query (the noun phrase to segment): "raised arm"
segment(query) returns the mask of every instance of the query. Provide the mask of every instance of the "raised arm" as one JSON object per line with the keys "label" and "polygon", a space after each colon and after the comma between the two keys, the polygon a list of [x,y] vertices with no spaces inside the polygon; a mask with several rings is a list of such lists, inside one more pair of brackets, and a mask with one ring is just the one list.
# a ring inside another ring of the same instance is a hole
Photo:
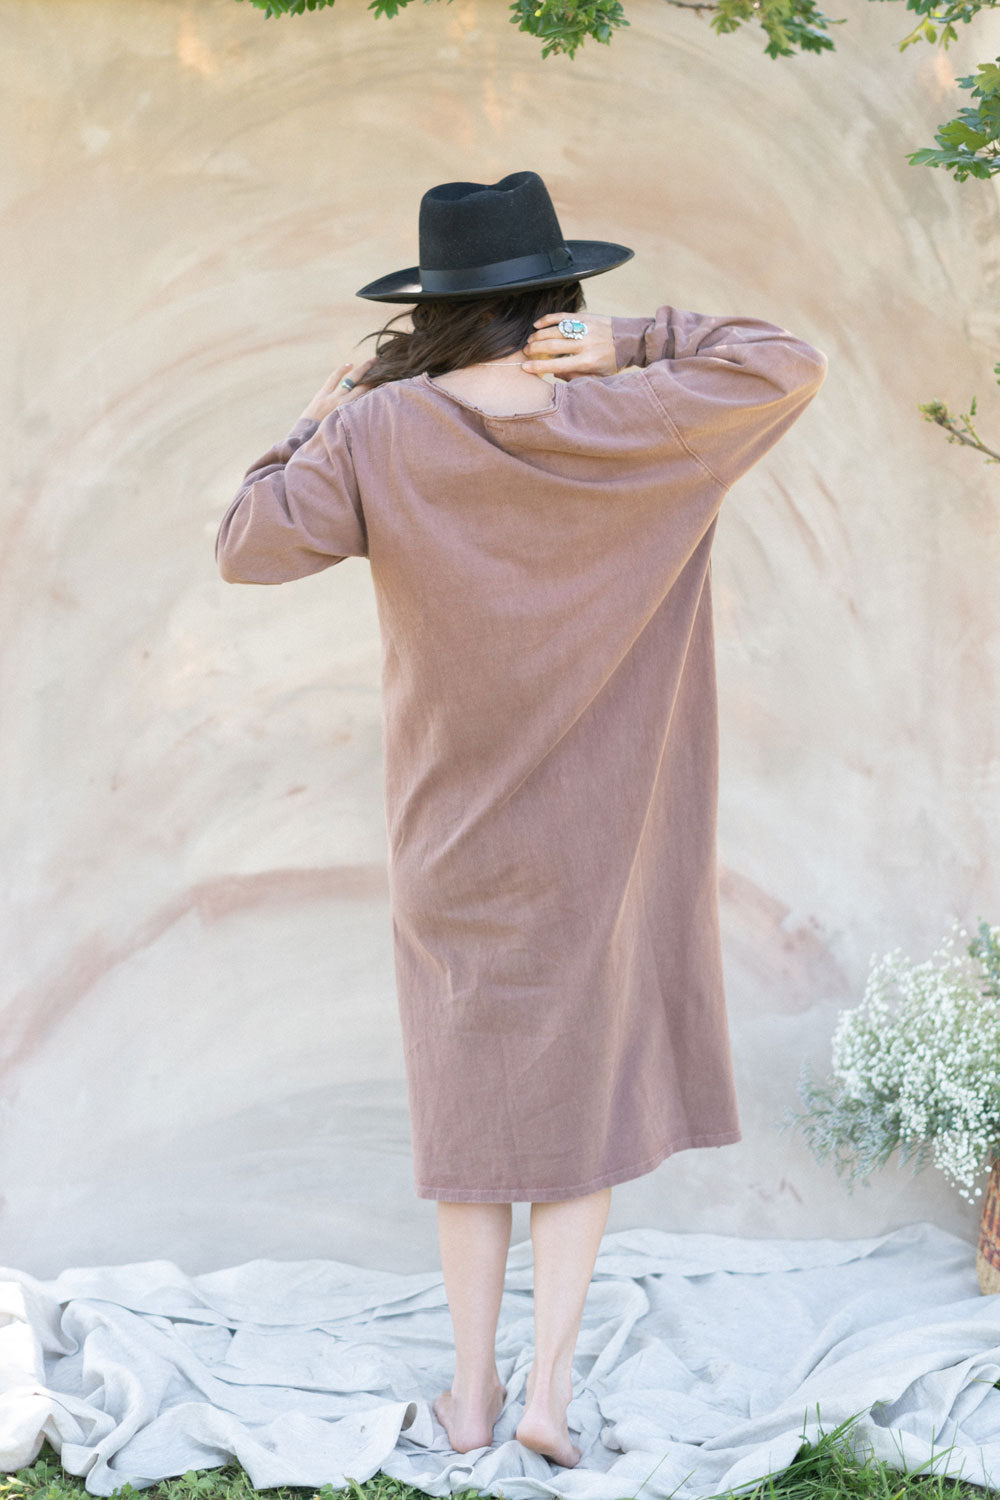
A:
{"label": "raised arm", "polygon": [[340,410],[334,410],[320,421],[302,415],[286,439],[268,451],[247,472],[237,494],[223,518],[216,539],[215,554],[220,573],[227,582],[275,584],[316,573],[351,556],[367,556],[367,532],[346,430]]}
{"label": "raised arm", "polygon": [[[588,331],[578,342],[561,336],[557,324],[564,314],[554,313],[540,318],[525,348],[525,369],[571,380],[588,375],[643,381],[666,422],[714,480],[727,488],[759,460],[803,412],[825,379],[828,361],[824,353],[777,325],[750,317],[708,315],[663,305],[652,318],[611,317],[586,311],[580,315]],[[642,370],[638,378],[627,369],[636,365]]]}
{"label": "raised arm", "polygon": [[662,305],[653,318],[612,318],[612,329],[617,369],[639,365],[666,417],[689,450],[720,483],[728,488],[772,448],[803,412],[824,381],[829,361],[823,352],[777,325],[751,317],[710,315]]}

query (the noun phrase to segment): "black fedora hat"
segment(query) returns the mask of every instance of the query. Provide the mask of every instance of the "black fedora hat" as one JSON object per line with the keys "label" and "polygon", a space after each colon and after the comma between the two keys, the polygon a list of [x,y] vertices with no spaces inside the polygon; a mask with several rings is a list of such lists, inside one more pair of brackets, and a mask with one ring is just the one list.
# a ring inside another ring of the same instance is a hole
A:
{"label": "black fedora hat", "polygon": [[460,182],[442,184],[427,191],[421,200],[419,218],[419,265],[394,272],[366,285],[355,295],[370,300],[389,302],[418,302],[432,299],[481,297],[569,282],[600,274],[629,260],[635,252],[620,244],[597,240],[565,240],[546,186],[537,172],[523,171],[510,174],[495,184]]}

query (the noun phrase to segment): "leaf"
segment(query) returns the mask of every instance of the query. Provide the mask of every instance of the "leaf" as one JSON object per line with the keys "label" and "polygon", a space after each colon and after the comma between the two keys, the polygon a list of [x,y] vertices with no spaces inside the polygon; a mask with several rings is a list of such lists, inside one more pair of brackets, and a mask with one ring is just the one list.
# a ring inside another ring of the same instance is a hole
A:
{"label": "leaf", "polygon": [[959,145],[964,145],[972,151],[977,151],[987,144],[988,138],[985,134],[972,129],[960,119],[956,119],[941,127],[938,133],[938,138],[948,144]]}
{"label": "leaf", "polygon": [[983,63],[978,65],[976,78],[977,92],[988,94],[1000,93],[1000,65],[996,63]]}
{"label": "leaf", "polygon": [[943,154],[931,148],[922,148],[914,152],[908,154],[908,160],[914,165],[927,163],[933,161],[935,165],[940,164],[933,160]]}

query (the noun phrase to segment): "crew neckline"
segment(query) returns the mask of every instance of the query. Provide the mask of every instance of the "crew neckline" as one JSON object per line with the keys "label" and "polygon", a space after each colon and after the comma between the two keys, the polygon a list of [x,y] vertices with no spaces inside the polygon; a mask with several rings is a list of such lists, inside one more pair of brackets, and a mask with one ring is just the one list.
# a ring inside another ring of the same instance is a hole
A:
{"label": "crew neckline", "polygon": [[503,413],[490,411],[475,405],[435,382],[426,371],[417,378],[427,386],[445,397],[487,419],[500,421],[517,420],[547,416],[559,408],[562,396],[562,388],[565,382],[558,380],[553,381],[553,399],[549,406],[528,411]]}

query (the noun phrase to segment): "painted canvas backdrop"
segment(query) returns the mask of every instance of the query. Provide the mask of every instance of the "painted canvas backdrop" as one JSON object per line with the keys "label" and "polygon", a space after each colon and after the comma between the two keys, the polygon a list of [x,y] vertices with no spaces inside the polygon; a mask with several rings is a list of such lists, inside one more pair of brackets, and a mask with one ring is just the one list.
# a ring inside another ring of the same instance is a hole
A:
{"label": "painted canvas backdrop", "polygon": [[1000,50],[998,18],[981,18],[948,54],[898,47],[906,12],[852,0],[833,56],[770,60],[753,29],[720,39],[699,16],[652,0],[628,0],[629,31],[547,62],[489,0],[412,7],[393,22],[375,21],[361,0],[339,0],[336,11],[275,22],[232,0],[111,0],[2,0],[5,157],[7,296],[13,323],[1,399],[13,448],[3,504],[3,1004],[0,1032],[0,1228],[6,1261],[46,1277],[67,1266],[172,1257],[191,1274],[260,1257],[328,1256],[405,1271],[436,1263],[434,1204],[413,1199],[384,864],[378,628],[367,564],[357,560],[281,589],[228,587],[214,571],[212,538],[240,478],[382,314],[353,296],[365,280],[415,260],[418,197],[432,183],[533,167],[549,182],[566,234],[624,240],[636,259],[586,287],[594,311],[651,314],[659,303],[770,318],[819,345],[831,361],[822,395],[782,444],[727,496],[713,556],[721,723],[720,891],[731,1024],[745,1140],[722,1150],[684,1152],[614,1194],[610,1224],[765,1236],[872,1235],[921,1217],[974,1239],[978,1213],[937,1175],[891,1168],[853,1196],[778,1124],[805,1058],[823,1067],[837,1010],[859,999],[871,954],[898,945],[924,958],[950,918],[1000,913],[990,834],[997,825],[999,474],[921,421],[916,403],[938,397],[963,410],[977,391],[984,435],[1000,436],[1000,400],[990,370],[1000,351],[1000,196],[995,182],[963,184],[905,161],[965,99],[950,80]]}

